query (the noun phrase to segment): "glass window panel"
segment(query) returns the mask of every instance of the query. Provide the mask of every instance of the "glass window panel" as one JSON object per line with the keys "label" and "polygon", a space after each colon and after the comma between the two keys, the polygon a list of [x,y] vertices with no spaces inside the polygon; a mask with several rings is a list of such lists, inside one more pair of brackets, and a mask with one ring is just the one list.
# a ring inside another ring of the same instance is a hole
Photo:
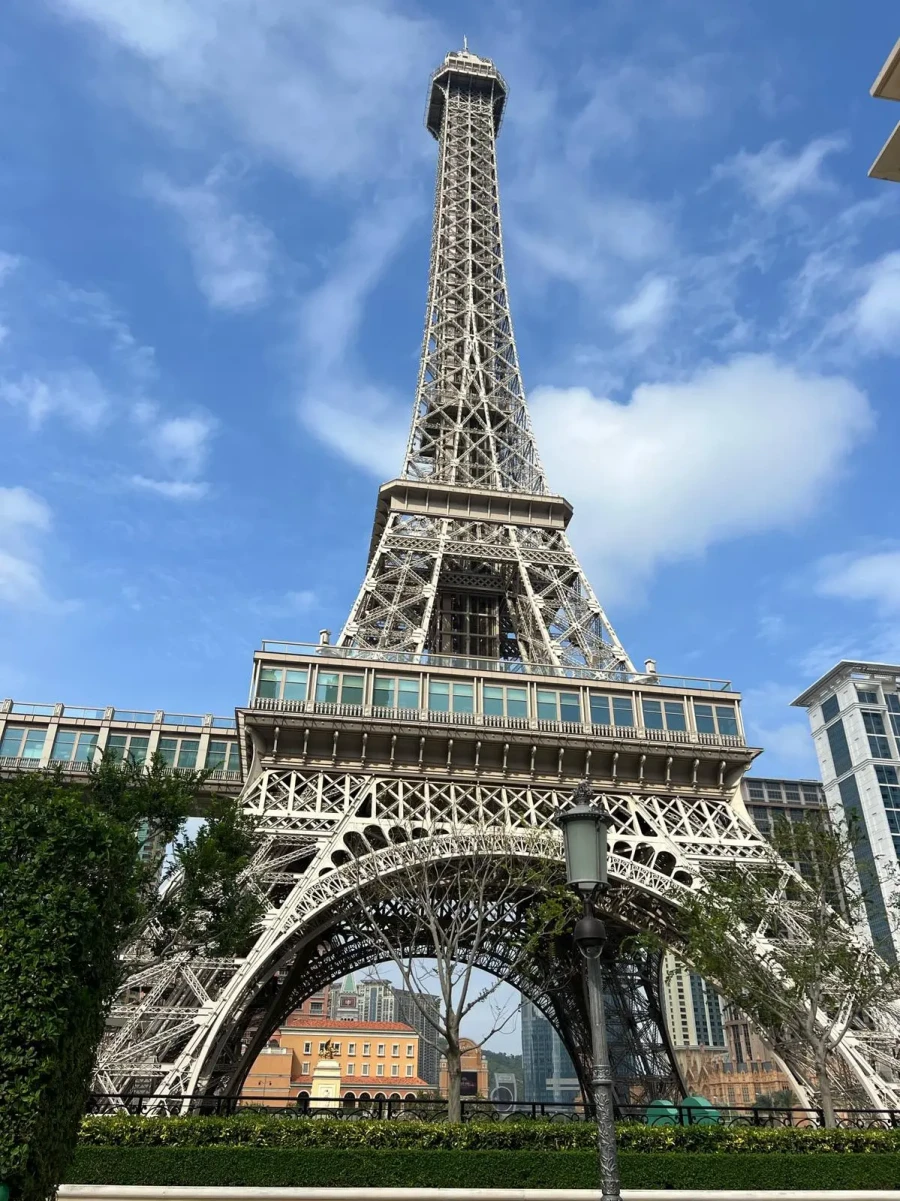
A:
{"label": "glass window panel", "polygon": [[900,697],[896,694],[888,694],[885,699],[887,707],[891,712],[900,714]]}
{"label": "glass window panel", "polygon": [[828,722],[834,719],[839,714],[839,702],[837,696],[835,695],[826,699],[822,705],[822,716],[824,721]]}
{"label": "glass window panel", "polygon": [[221,770],[225,768],[228,751],[228,743],[221,741],[210,741],[206,761],[206,768],[212,770]]}
{"label": "glass window panel", "polygon": [[27,732],[21,754],[24,759],[39,759],[42,754],[46,736],[46,731],[41,729],[36,730],[32,729]]}
{"label": "glass window panel", "polygon": [[316,690],[316,701],[334,703],[338,702],[339,677],[337,673],[319,672],[317,679]]}
{"label": "glass window panel", "polygon": [[590,694],[590,705],[591,721],[595,724],[602,724],[607,725],[611,724],[609,697],[594,694]]}
{"label": "glass window panel", "polygon": [[344,674],[341,681],[341,702],[347,704],[361,704],[363,700],[364,682],[364,675]]}
{"label": "glass window panel", "polygon": [[502,687],[484,685],[483,693],[484,713],[488,715],[504,716],[504,691]]}
{"label": "glass window panel", "polygon": [[900,715],[892,713],[889,714],[891,726],[895,736],[900,737]]}
{"label": "glass window panel", "polygon": [[869,735],[869,744],[872,757],[877,758],[888,759],[892,758],[889,741],[886,736]]}
{"label": "glass window panel", "polygon": [[537,695],[537,709],[538,717],[542,719],[554,720],[558,720],[558,704],[557,693],[549,691],[538,690]]}
{"label": "glass window panel", "polygon": [[453,684],[453,712],[458,713],[474,713],[474,686],[471,684]]}
{"label": "glass window panel", "polygon": [[897,770],[893,767],[882,765],[875,765],[876,777],[880,783],[891,784],[898,784],[898,779]]}
{"label": "glass window panel", "polygon": [[634,721],[632,701],[630,697],[613,696],[613,708],[614,724],[618,727],[630,727],[634,725]]}
{"label": "glass window panel", "polygon": [[229,748],[227,766],[227,771],[236,772],[240,771],[240,756],[237,742],[229,744]]}
{"label": "glass window panel", "polygon": [[695,702],[694,706],[695,718],[698,732],[712,734],[716,732],[713,714],[712,705],[700,704]]}
{"label": "glass window panel", "polygon": [[81,733],[78,738],[77,746],[74,757],[74,760],[78,762],[89,762],[93,759],[94,751],[97,745],[98,737],[97,733]]}
{"label": "glass window panel", "polygon": [[127,735],[120,735],[110,734],[107,740],[106,747],[106,754],[112,759],[116,761],[122,761],[127,751],[128,741]]}
{"label": "glass window panel", "polygon": [[129,755],[135,764],[141,765],[145,763],[147,757],[149,742],[149,738],[145,736],[132,736],[130,740],[128,751]]}
{"label": "glass window panel", "polygon": [[729,706],[716,706],[716,714],[718,725],[718,730],[721,735],[737,736],[738,732],[736,713],[733,707]]}
{"label": "glass window panel", "polygon": [[75,749],[77,736],[74,731],[60,731],[56,736],[53,747],[51,758],[55,760],[64,761],[69,761],[72,757]]}
{"label": "glass window panel", "polygon": [[849,771],[852,765],[852,760],[842,718],[838,719],[826,730],[836,776],[840,776]]}
{"label": "glass window panel", "polygon": [[7,727],[0,742],[0,756],[18,758],[19,754],[25,732],[25,727]]}
{"label": "glass window panel", "polygon": [[307,692],[308,671],[304,670],[287,670],[285,674],[285,681],[283,693],[284,699],[297,700],[305,700]]}
{"label": "glass window panel", "polygon": [[683,702],[671,701],[667,701],[664,705],[667,729],[675,731],[684,731],[687,729]]}
{"label": "glass window panel", "polygon": [[170,766],[174,766],[178,745],[178,740],[171,738],[159,738],[158,751],[164,762]]}
{"label": "glass window panel", "polygon": [[438,712],[449,712],[449,681],[433,680],[429,682],[429,709]]}
{"label": "glass window panel", "polygon": [[419,683],[418,679],[400,677],[398,680],[398,707],[408,709],[418,709],[419,705]]}
{"label": "glass window panel", "polygon": [[868,734],[884,735],[886,732],[882,715],[876,711],[863,711],[864,728]]}
{"label": "glass window panel", "polygon": [[199,745],[199,741],[192,739],[181,739],[177,762],[177,768],[190,769],[196,768]]}
{"label": "glass window panel", "polygon": [[886,812],[889,828],[893,834],[900,834],[900,813],[893,809],[887,809]]}
{"label": "glass window panel", "polygon": [[260,670],[257,688],[257,696],[264,698],[279,698],[281,689],[282,673],[281,669],[263,667]]}
{"label": "glass window panel", "polygon": [[858,698],[861,703],[872,704],[878,704],[878,699],[876,691],[857,689]]}
{"label": "glass window panel", "polygon": [[512,717],[527,717],[527,693],[525,689],[511,687],[506,689],[506,696],[507,716]]}
{"label": "glass window panel", "polygon": [[562,721],[581,722],[581,715],[580,694],[576,692],[562,691],[559,694],[560,710],[560,716]]}
{"label": "glass window panel", "polygon": [[380,706],[394,708],[394,702],[396,682],[395,678],[391,677],[376,675],[373,688],[373,705]]}
{"label": "glass window panel", "polygon": [[645,728],[652,729],[663,729],[663,724],[662,705],[660,701],[643,699],[642,704],[644,723]]}

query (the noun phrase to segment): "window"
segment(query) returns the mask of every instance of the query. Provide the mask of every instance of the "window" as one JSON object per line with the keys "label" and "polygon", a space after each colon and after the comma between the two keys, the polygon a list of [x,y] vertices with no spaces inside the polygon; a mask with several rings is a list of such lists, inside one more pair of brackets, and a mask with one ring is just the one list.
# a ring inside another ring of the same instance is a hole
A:
{"label": "window", "polygon": [[261,667],[259,673],[256,696],[260,698],[295,700],[305,700],[307,693],[308,670],[304,668],[299,670],[265,667]]}
{"label": "window", "polygon": [[415,1053],[415,1045],[411,1043],[407,1044],[406,1053],[406,1057],[413,1057]]}
{"label": "window", "polygon": [[126,759],[136,764],[143,764],[146,760],[149,742],[149,737],[140,735],[110,734],[106,746],[106,751],[115,761],[122,761]]}
{"label": "window", "polygon": [[301,1063],[301,1075],[306,1076],[310,1075],[310,1064],[307,1060]]}
{"label": "window", "polygon": [[311,1042],[308,1041],[304,1043],[304,1054],[311,1054]]}
{"label": "window", "polygon": [[878,704],[878,697],[877,692],[857,688],[857,694],[859,702],[865,704]]}
{"label": "window", "polygon": [[390,708],[409,709],[419,709],[419,678],[401,677],[395,677],[376,675],[374,680],[373,697],[373,704]]}
{"label": "window", "polygon": [[377,1053],[378,1057],[383,1057],[385,1054],[385,1044],[378,1044],[377,1049]]}
{"label": "window", "polygon": [[368,1056],[370,1053],[370,1043],[364,1043],[363,1046],[363,1052],[362,1052],[364,1056]]}
{"label": "window", "polygon": [[333,1041],[333,1048],[335,1052],[340,1053],[341,1049],[341,1041]]}
{"label": "window", "polygon": [[191,738],[160,738],[158,745],[158,752],[169,766],[181,769],[191,769],[196,768],[199,749],[199,740]]}
{"label": "window", "polygon": [[614,725],[618,727],[634,727],[634,718],[632,700],[630,696],[616,695],[612,696],[590,693],[590,706],[591,720],[593,724]]}
{"label": "window", "polygon": [[881,713],[877,711],[864,711],[862,713],[865,729],[868,734],[884,735],[886,732],[883,719]]}
{"label": "window", "polygon": [[484,714],[489,715],[523,718],[527,717],[527,691],[523,688],[485,685],[483,691]]}
{"label": "window", "polygon": [[395,1077],[399,1075],[399,1064],[391,1064],[391,1075]]}
{"label": "window", "polygon": [[825,700],[822,704],[821,708],[823,721],[827,723],[837,717],[840,710],[839,702],[837,696],[833,695]]}
{"label": "window", "polygon": [[320,1015],[324,1013],[324,1003],[321,1001],[310,1001],[310,1013],[314,1015]]}
{"label": "window", "polygon": [[827,735],[836,776],[841,776],[852,768],[852,761],[842,718],[827,728]]}
{"label": "window", "polygon": [[60,731],[57,735],[54,742],[51,759],[58,762],[88,762],[92,761],[98,738],[96,733],[69,731]]}
{"label": "window", "polygon": [[368,1077],[370,1074],[370,1064],[366,1063],[362,1063],[361,1073],[363,1077]]}
{"label": "window", "polygon": [[29,727],[7,727],[0,742],[0,757],[36,759],[41,757],[46,736],[46,730]]}
{"label": "window", "polygon": [[346,1067],[346,1073],[349,1077],[355,1075],[355,1065],[353,1062],[349,1062]]}
{"label": "window", "polygon": [[874,758],[885,759],[889,759],[893,758],[890,746],[889,739],[886,737],[870,735],[868,739],[870,751],[870,755]]}
{"label": "window", "polygon": [[750,797],[754,799],[764,799],[764,790],[761,782],[752,781],[748,781],[748,789]]}
{"label": "window", "polygon": [[738,732],[736,712],[733,706],[727,705],[719,705],[715,706],[694,702],[694,711],[697,729],[699,733],[708,734],[717,734],[721,736],[737,736]]}
{"label": "window", "polygon": [[326,1047],[326,1043],[323,1041],[319,1043],[319,1055],[324,1055]]}
{"label": "window", "polygon": [[683,702],[654,700],[645,698],[642,702],[642,709],[645,729],[666,729],[676,731],[686,731],[686,725],[684,707]]}
{"label": "window", "polygon": [[888,709],[891,713],[900,714],[900,695],[896,694],[887,694],[885,697],[885,702]]}
{"label": "window", "polygon": [[348,1043],[348,1052],[347,1050],[348,1055],[356,1056],[356,1046],[355,1042],[350,1042],[352,1043]]}
{"label": "window", "polygon": [[537,692],[537,716],[541,719],[557,721],[582,722],[581,713],[580,694],[574,691],[560,690],[539,690]]}
{"label": "window", "polygon": [[238,772],[240,768],[239,748],[237,742],[216,741],[210,741],[206,761],[206,768],[213,770],[223,770],[231,772]]}
{"label": "window", "polygon": [[894,785],[898,785],[898,774],[896,768],[882,765],[875,765],[875,772],[877,780],[882,784]]}
{"label": "window", "polygon": [[399,1044],[392,1044],[392,1057],[399,1057],[400,1051]]}
{"label": "window", "polygon": [[433,679],[429,683],[429,710],[437,712],[474,713],[474,685]]}
{"label": "window", "polygon": [[319,671],[317,679],[315,696],[316,702],[323,702],[349,704],[361,704],[363,699],[364,676],[360,674],[325,672]]}
{"label": "window", "polygon": [[413,1064],[406,1064],[406,1077],[413,1077]]}
{"label": "window", "polygon": [[877,758],[888,759],[892,757],[889,739],[887,738],[883,718],[880,712],[863,710],[862,715],[872,757]]}
{"label": "window", "polygon": [[384,1064],[378,1063],[376,1066],[376,1076],[384,1076]]}

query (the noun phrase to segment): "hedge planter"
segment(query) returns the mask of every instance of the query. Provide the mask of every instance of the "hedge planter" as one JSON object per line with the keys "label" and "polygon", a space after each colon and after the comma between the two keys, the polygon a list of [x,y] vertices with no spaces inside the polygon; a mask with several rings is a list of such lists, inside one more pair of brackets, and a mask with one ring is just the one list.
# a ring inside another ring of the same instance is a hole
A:
{"label": "hedge planter", "polygon": [[[383,1150],[233,1146],[180,1147],[150,1146],[80,1146],[66,1182],[76,1184],[207,1186],[597,1188],[597,1158],[593,1151],[523,1151]],[[900,1153],[872,1154],[815,1151],[806,1153],[640,1152],[623,1150],[620,1157],[623,1185],[630,1188],[687,1189],[760,1189],[893,1188],[900,1182]]]}

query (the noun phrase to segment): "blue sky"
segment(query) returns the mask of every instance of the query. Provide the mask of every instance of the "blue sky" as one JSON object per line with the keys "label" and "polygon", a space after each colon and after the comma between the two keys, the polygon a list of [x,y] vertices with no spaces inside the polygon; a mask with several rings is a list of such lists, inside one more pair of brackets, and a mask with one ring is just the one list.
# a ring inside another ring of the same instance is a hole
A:
{"label": "blue sky", "polygon": [[734,4],[681,0],[431,5],[375,0],[325,5],[298,0],[7,0],[0,11],[0,580],[0,694],[33,700],[224,713],[245,700],[251,653],[262,637],[312,640],[321,626],[340,629],[362,576],[377,483],[398,471],[413,394],[424,307],[435,147],[421,124],[429,73],[466,33],[475,52],[494,58],[511,87],[499,151],[509,282],[521,359],[550,483],[576,504],[572,538],[632,658],[656,657],[662,671],[729,677],[744,691],[750,738],[768,748],[759,771],[816,774],[805,721],[787,702],[839,656],[900,657],[896,472],[900,419],[900,186],[867,180],[866,171],[899,114],[867,91],[899,32],[894,4],[813,2]]}

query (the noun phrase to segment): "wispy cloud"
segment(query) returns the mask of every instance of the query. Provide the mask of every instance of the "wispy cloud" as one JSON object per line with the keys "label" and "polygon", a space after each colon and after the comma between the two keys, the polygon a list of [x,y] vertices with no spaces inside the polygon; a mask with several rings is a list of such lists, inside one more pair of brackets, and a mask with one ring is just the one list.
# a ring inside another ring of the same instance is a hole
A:
{"label": "wispy cloud", "polygon": [[859,280],[863,290],[850,311],[850,322],[855,333],[867,347],[896,355],[900,353],[900,252],[891,252],[859,271]]}
{"label": "wispy cloud", "polygon": [[244,311],[260,306],[270,297],[270,278],[279,254],[274,236],[260,221],[237,210],[228,199],[222,171],[210,174],[202,184],[188,187],[178,186],[162,175],[149,176],[146,182],[147,191],[155,200],[176,214],[182,227],[193,262],[198,285],[212,306],[226,311]]}
{"label": "wispy cloud", "polygon": [[837,134],[814,139],[796,153],[791,153],[783,140],[771,142],[756,152],[741,151],[714,169],[714,178],[731,179],[763,208],[774,209],[800,195],[830,190],[835,186],[823,169],[828,156],[847,148],[847,139]]}
{"label": "wispy cloud", "polygon": [[203,471],[208,457],[210,444],[219,424],[210,414],[196,413],[190,416],[165,417],[153,406],[143,406],[136,415],[144,430],[144,440],[156,461],[169,478],[157,479],[138,473],[130,477],[131,486],[174,500],[195,500],[204,497],[209,491],[208,483],[197,478]]}
{"label": "wispy cloud", "polygon": [[40,565],[40,544],[50,528],[52,519],[50,509],[46,502],[29,490],[21,487],[0,487],[0,603],[12,607],[44,607],[48,602]]}
{"label": "wispy cloud", "polygon": [[200,499],[207,495],[209,488],[208,483],[201,481],[165,480],[150,478],[137,474],[130,477],[129,482],[136,489],[154,493],[167,499],[179,501]]}
{"label": "wispy cloud", "polygon": [[659,276],[651,276],[642,282],[637,292],[632,299],[614,310],[612,317],[612,323],[619,332],[630,335],[643,342],[654,336],[665,322],[675,300],[675,289],[672,279]]}
{"label": "wispy cloud", "polygon": [[0,379],[0,400],[24,413],[30,427],[35,430],[39,429],[49,417],[57,417],[82,431],[94,431],[106,420],[112,407],[111,397],[94,371],[85,366],[59,371],[49,371],[42,375],[27,374],[11,379]]}
{"label": "wispy cloud", "polygon": [[900,549],[893,548],[871,552],[849,553],[828,556],[820,560],[816,567],[816,591],[824,596],[871,604],[882,616],[900,613]]}

